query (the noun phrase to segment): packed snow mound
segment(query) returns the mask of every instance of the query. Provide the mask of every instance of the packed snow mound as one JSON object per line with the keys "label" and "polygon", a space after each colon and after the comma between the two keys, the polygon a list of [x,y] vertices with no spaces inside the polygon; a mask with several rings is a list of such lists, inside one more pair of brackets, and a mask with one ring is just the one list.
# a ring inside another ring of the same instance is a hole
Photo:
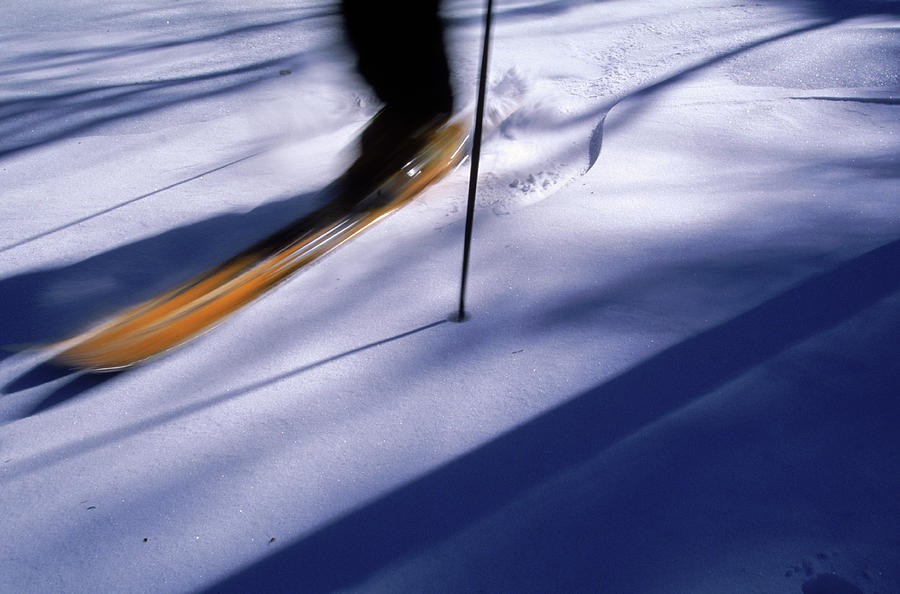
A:
{"label": "packed snow mound", "polygon": [[[498,123],[497,133],[489,136],[483,149],[481,169],[484,173],[479,181],[478,206],[497,215],[506,215],[522,207],[542,201],[585,172],[590,166],[593,137],[591,127],[585,127],[582,116],[577,111],[584,108],[580,103],[557,93],[549,92],[517,69],[511,69],[492,87],[486,111],[486,129]],[[588,116],[602,120],[601,115]]]}

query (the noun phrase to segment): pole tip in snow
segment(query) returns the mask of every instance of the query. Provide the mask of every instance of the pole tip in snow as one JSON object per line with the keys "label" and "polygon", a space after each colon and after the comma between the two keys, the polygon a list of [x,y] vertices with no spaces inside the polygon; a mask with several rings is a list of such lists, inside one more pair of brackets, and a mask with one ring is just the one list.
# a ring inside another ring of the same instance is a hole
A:
{"label": "pole tip in snow", "polygon": [[472,317],[468,313],[462,312],[455,312],[449,315],[447,319],[452,322],[461,323],[469,320]]}

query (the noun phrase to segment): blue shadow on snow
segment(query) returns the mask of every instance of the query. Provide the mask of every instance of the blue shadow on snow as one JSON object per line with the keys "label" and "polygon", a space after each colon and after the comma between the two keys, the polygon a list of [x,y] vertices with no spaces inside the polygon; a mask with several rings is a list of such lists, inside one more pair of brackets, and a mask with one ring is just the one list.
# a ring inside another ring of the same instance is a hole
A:
{"label": "blue shadow on snow", "polygon": [[[585,463],[638,430],[719,387],[791,347],[854,316],[900,288],[900,239],[867,253],[831,271],[807,281],[745,313],[670,348],[472,452],[334,522],[209,588],[213,592],[278,591],[320,592],[359,586],[385,567],[433,547],[524,496],[527,491]],[[581,555],[591,557],[566,578],[575,583],[592,583],[609,568],[598,562],[603,532],[582,533],[580,537],[594,539],[581,543]],[[869,378],[874,393],[885,393],[884,378]],[[872,349],[895,349],[900,345],[872,345]],[[530,553],[538,556],[555,554],[547,551]]]}

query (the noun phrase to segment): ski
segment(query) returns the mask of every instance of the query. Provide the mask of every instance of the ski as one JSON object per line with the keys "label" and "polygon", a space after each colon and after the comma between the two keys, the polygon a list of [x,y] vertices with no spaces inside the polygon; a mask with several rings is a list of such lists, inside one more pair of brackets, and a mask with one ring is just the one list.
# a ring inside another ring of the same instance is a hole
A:
{"label": "ski", "polygon": [[[360,192],[363,196],[349,212],[336,216],[329,215],[329,205],[292,223],[219,265],[158,296],[123,311],[102,323],[55,345],[52,362],[69,368],[98,372],[119,370],[145,362],[187,342],[208,330],[244,306],[260,297],[296,272],[340,246],[408,203],[426,187],[448,174],[466,155],[468,138],[467,127],[456,119],[438,129],[420,152],[404,166],[373,190]],[[347,199],[339,194],[335,200]]]}

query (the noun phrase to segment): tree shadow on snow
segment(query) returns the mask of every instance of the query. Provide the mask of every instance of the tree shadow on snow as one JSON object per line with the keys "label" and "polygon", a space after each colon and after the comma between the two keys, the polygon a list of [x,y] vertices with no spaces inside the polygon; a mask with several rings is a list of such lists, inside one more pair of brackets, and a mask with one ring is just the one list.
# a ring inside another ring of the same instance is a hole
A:
{"label": "tree shadow on snow", "polygon": [[[23,418],[35,415],[76,398],[81,395],[94,389],[117,375],[116,373],[96,374],[79,373],[45,364],[36,367],[4,386],[3,393],[9,394],[66,378],[67,380],[57,387],[49,394],[21,413],[16,417]],[[12,420],[0,421],[1,425]]]}
{"label": "tree shadow on snow", "polygon": [[[661,79],[637,88],[619,97],[614,97],[569,118],[564,122],[552,122],[555,128],[566,126],[579,126],[587,122],[594,122],[593,128],[586,145],[576,145],[568,149],[566,154],[556,155],[557,160],[567,161],[577,157],[579,152],[587,152],[586,172],[595,165],[602,149],[604,135],[611,131],[606,119],[610,111],[617,106],[618,112],[615,121],[621,126],[652,107],[652,102],[647,100],[656,94],[685,81],[691,77],[739,56],[784,40],[827,29],[849,19],[875,15],[900,15],[900,4],[893,2],[861,0],[847,3],[823,0],[783,0],[782,4],[799,4],[811,15],[821,20],[757,39],[716,54],[668,75]],[[507,17],[551,16],[570,9],[585,2],[552,2],[511,9]],[[862,102],[895,103],[892,99],[855,99]],[[463,19],[459,22],[467,23],[472,19]]]}
{"label": "tree shadow on snow", "polygon": [[786,3],[797,4],[812,12],[836,19],[855,18],[870,15],[900,15],[900,3],[890,0],[786,0]]}
{"label": "tree shadow on snow", "polygon": [[[425,325],[317,360],[278,374],[243,385],[232,386],[222,393],[195,403],[183,405],[147,418],[81,439],[76,442],[52,449],[15,467],[5,469],[6,478],[18,476],[60,459],[70,458],[134,435],[160,427],[171,422],[246,396],[266,387],[369,350],[376,349],[448,323],[449,319],[440,319]],[[74,398],[117,376],[118,373],[94,374],[70,371],[48,365],[39,365],[8,384],[3,390],[10,393],[69,377],[69,381],[59,387],[19,418],[31,416]],[[13,420],[0,419],[0,425]]]}
{"label": "tree shadow on snow", "polygon": [[[491,19],[498,23],[503,23],[508,21],[523,20],[555,16],[566,12],[578,6],[603,2],[609,0],[551,0],[520,6],[498,6],[494,8]],[[479,13],[475,15],[462,17],[449,17],[445,19],[448,27],[469,26],[477,26],[482,24],[484,20],[484,15]]]}
{"label": "tree shadow on snow", "polygon": [[[496,512],[524,498],[529,491],[593,459],[636,432],[785,351],[793,345],[836,326],[900,289],[900,239],[803,283],[722,324],[671,347],[627,371],[435,471],[347,515],[210,588],[214,592],[241,592],[250,590],[319,592],[359,586],[389,565],[428,550]],[[558,577],[576,587],[594,583],[611,568],[600,562],[605,527],[587,515],[574,524],[590,526],[591,533],[580,532],[578,573]],[[525,546],[538,562],[551,559],[565,565],[575,559],[553,559],[561,553],[532,540]],[[873,353],[896,348],[896,339],[892,345],[871,345]]]}
{"label": "tree shadow on snow", "polygon": [[[287,53],[265,60],[204,70],[190,74],[143,80],[135,79],[109,84],[81,84],[69,81],[55,84],[52,92],[37,91],[0,102],[0,159],[75,136],[93,132],[105,126],[178,105],[212,99],[256,85],[289,70],[295,72],[333,51],[329,46],[300,53]],[[56,81],[58,69],[69,68],[71,72],[128,57],[145,56],[147,60],[167,60],[165,52],[173,48],[220,42],[225,39],[287,28],[307,19],[332,16],[337,13],[331,8],[314,14],[243,26],[193,38],[162,40],[124,45],[98,45],[86,48],[51,50],[12,56],[0,63],[0,76],[26,73],[33,75],[46,71],[47,78]]]}
{"label": "tree shadow on snow", "polygon": [[27,346],[57,341],[125,308],[154,296],[212,267],[293,220],[311,212],[325,199],[328,191],[323,190],[265,204],[247,213],[224,214],[178,228],[116,248],[70,265],[34,271],[0,280],[0,332],[5,346]]}
{"label": "tree shadow on snow", "polygon": [[[0,332],[5,346],[26,347],[52,343],[72,335],[121,310],[159,294],[207,270],[293,220],[311,212],[329,195],[330,188],[266,204],[247,213],[222,215],[171,230],[97,255],[77,263],[56,268],[40,270],[0,280]],[[42,363],[1,387],[0,393],[12,394],[68,378],[28,411],[17,416],[27,417],[52,408],[98,386],[117,374],[87,374]],[[0,361],[10,356],[13,351],[0,349]]]}
{"label": "tree shadow on snow", "polygon": [[[656,94],[687,80],[694,75],[754,50],[760,49],[775,43],[818,31],[825,30],[851,18],[883,12],[874,9],[872,5],[884,3],[871,3],[861,2],[845,7],[834,7],[828,2],[813,2],[818,6],[817,10],[826,20],[816,22],[749,42],[701,61],[669,75],[662,79],[637,89],[611,104],[577,117],[572,123],[576,123],[587,119],[598,119],[599,121],[592,134],[588,146],[589,161],[588,170],[594,165],[599,157],[604,135],[612,130],[605,121],[608,112],[619,104],[616,121],[619,126],[628,122],[653,107],[653,101],[646,101]],[[894,104],[893,99],[855,99],[861,102],[868,102]],[[894,6],[894,14],[900,14],[900,7]]]}

